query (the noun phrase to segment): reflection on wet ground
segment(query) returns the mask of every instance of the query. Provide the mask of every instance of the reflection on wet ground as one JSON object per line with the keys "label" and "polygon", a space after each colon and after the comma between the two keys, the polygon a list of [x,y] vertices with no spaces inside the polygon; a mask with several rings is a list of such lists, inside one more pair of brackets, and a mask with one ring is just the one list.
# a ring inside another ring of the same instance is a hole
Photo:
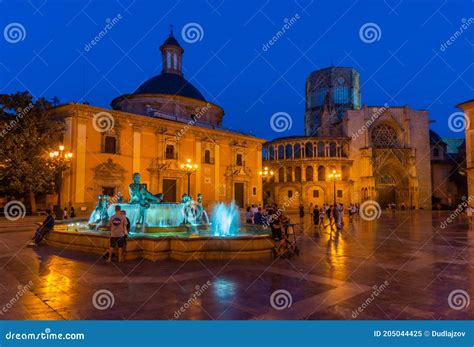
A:
{"label": "reflection on wet ground", "polygon": [[441,225],[449,215],[445,212],[418,211],[385,213],[376,221],[346,220],[342,231],[331,230],[328,221],[322,229],[313,226],[308,215],[304,220],[292,215],[301,256],[290,259],[276,259],[270,262],[216,261],[202,261],[182,262],[175,261],[153,262],[142,260],[109,264],[96,255],[49,247],[29,248],[25,246],[32,234],[26,220],[21,223],[2,220],[0,224],[0,311],[1,319],[474,319],[473,305],[466,306],[474,292],[473,243],[474,230],[465,217],[459,217],[442,229]]}

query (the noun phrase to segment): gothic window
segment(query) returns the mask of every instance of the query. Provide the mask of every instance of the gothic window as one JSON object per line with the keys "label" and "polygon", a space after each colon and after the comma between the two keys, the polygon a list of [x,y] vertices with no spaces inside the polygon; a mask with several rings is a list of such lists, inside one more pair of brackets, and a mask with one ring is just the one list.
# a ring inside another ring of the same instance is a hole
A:
{"label": "gothic window", "polygon": [[371,134],[372,146],[381,148],[388,147],[397,147],[398,145],[397,137],[397,133],[395,129],[391,126],[386,124],[382,124],[373,128]]}

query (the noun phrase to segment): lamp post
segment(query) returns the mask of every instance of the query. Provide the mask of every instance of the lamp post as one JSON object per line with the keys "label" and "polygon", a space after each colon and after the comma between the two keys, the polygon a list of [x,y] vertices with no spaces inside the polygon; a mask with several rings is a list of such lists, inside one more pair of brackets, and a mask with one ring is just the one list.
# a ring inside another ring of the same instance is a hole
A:
{"label": "lamp post", "polygon": [[[259,175],[265,180],[274,176],[274,171],[270,170],[269,169],[268,167],[264,167],[263,169],[264,170],[259,172]],[[266,204],[267,200],[264,193],[262,192],[264,199],[263,203]]]}
{"label": "lamp post", "polygon": [[61,220],[63,219],[63,215],[61,207],[61,201],[62,179],[62,173],[65,168],[72,158],[74,153],[70,152],[65,152],[65,145],[60,145],[57,150],[49,152],[49,156],[56,164],[56,169],[59,170],[58,175],[58,180],[57,195],[58,193],[57,207],[55,211],[56,219]]}
{"label": "lamp post", "polygon": [[328,177],[329,181],[333,181],[333,185],[334,203],[334,207],[336,204],[336,180],[341,178],[341,174],[339,173],[335,170],[332,171],[332,172],[328,174]]}
{"label": "lamp post", "polygon": [[190,194],[190,176],[197,170],[198,166],[197,164],[191,162],[191,159],[187,159],[186,162],[186,163],[180,165],[181,169],[184,171],[187,176],[188,180],[187,179],[188,191],[188,197]]}

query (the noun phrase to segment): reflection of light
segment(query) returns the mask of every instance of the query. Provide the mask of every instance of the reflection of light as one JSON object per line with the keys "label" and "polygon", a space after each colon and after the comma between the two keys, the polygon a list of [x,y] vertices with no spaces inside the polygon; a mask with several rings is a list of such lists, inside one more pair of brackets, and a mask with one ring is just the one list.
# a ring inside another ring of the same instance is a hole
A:
{"label": "reflection of light", "polygon": [[211,287],[215,295],[220,299],[227,299],[232,298],[235,296],[236,288],[235,282],[223,278],[219,278],[216,280],[210,282],[212,283]]}

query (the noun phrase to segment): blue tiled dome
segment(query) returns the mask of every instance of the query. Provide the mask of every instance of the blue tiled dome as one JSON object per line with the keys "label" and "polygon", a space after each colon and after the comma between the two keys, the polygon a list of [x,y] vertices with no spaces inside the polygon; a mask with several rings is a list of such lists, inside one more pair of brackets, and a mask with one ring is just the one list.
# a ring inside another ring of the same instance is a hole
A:
{"label": "blue tiled dome", "polygon": [[204,96],[190,83],[180,75],[172,73],[162,73],[148,80],[138,87],[134,94],[160,94],[177,95],[201,100],[205,101]]}

